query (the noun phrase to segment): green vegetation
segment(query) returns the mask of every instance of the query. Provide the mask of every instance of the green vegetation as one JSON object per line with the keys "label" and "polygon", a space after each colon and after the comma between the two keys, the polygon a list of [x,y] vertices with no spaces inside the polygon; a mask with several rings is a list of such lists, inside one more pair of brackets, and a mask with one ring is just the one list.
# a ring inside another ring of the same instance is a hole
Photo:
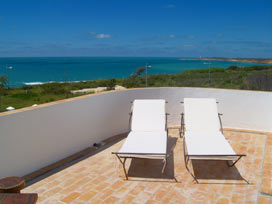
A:
{"label": "green vegetation", "polygon": [[[253,90],[272,91],[272,66],[253,66],[241,68],[237,66],[231,66],[226,69],[221,68],[199,69],[187,71],[176,74],[166,74],[148,75],[148,83],[149,87],[204,87],[219,88],[236,89]],[[113,90],[116,84],[129,88],[145,87],[145,76],[142,76],[145,70],[143,67],[140,67],[129,77],[125,79],[110,79],[80,82],[74,83],[52,83],[34,86],[25,86],[21,88],[13,88],[7,89],[7,78],[4,76],[0,76],[0,112],[5,111],[8,106],[16,107],[16,109],[33,105],[34,104],[39,104],[78,96],[83,94],[72,94],[70,90],[78,90],[88,88],[107,87],[107,90]]]}
{"label": "green vegetation", "polygon": [[[226,69],[221,68],[199,69],[192,70],[183,72],[178,74],[164,74],[152,75],[148,76],[148,82],[149,86],[154,87],[204,87],[221,88],[238,89],[255,90],[272,91],[272,66],[253,66],[242,68],[235,66],[231,66]],[[141,87],[145,87],[145,77],[137,76],[133,75],[128,78],[121,81],[120,85],[124,86],[128,88]]]}
{"label": "green vegetation", "polygon": [[85,94],[72,94],[70,90],[78,90],[88,88],[107,87],[108,90],[113,90],[116,84],[116,79],[108,79],[106,80],[102,80],[90,81],[74,83],[50,83],[41,85],[33,86],[24,86],[21,88],[12,88],[8,89],[5,82],[0,80],[0,112],[6,111],[7,107],[11,106],[17,109],[33,105],[34,104],[40,104],[68,98],[79,96]]}

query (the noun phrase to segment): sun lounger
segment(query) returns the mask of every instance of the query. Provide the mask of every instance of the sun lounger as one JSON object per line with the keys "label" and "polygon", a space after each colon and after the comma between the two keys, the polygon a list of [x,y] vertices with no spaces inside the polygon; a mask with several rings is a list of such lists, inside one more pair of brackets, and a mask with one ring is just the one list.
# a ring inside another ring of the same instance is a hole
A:
{"label": "sun lounger", "polygon": [[134,158],[157,159],[162,159],[164,163],[162,171],[164,171],[167,160],[167,139],[168,135],[167,126],[167,115],[165,111],[165,100],[136,100],[133,102],[130,123],[131,131],[128,135],[125,142],[119,151],[120,152],[111,152],[115,154],[123,166],[124,174],[128,180],[128,176],[125,167],[125,163],[127,158]]}
{"label": "sun lounger", "polygon": [[[223,130],[221,121],[218,113],[216,100],[211,98],[184,98],[184,117],[182,117],[182,124],[184,124],[184,137],[183,139],[185,164],[188,171],[188,167],[187,165],[189,160],[226,160],[228,166],[230,167],[235,165],[246,154],[236,154],[226,139],[223,134]],[[229,163],[230,160],[233,163]]]}

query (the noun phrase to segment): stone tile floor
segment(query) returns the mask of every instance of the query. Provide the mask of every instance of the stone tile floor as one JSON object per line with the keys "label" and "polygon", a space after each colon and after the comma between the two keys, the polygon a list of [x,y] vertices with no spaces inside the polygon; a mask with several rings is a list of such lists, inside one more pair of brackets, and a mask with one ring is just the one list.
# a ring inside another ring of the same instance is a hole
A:
{"label": "stone tile floor", "polygon": [[[105,203],[186,203],[190,204],[199,203],[266,203],[271,204],[271,195],[267,192],[261,193],[262,176],[265,156],[267,135],[258,133],[243,132],[227,130],[223,133],[229,141],[236,153],[245,153],[249,156],[242,158],[235,166],[229,169],[224,161],[196,161],[188,165],[200,183],[196,183],[185,167],[184,163],[182,139],[179,138],[177,129],[169,130],[168,149],[170,153],[167,166],[164,174],[161,173],[163,163],[159,160],[134,159],[126,164],[130,180],[126,180],[121,166],[116,158],[111,152],[119,150],[125,139],[110,143],[103,147],[101,151],[29,186],[22,191],[25,192],[39,193],[38,203],[66,204]],[[270,180],[268,167],[268,178]]]}

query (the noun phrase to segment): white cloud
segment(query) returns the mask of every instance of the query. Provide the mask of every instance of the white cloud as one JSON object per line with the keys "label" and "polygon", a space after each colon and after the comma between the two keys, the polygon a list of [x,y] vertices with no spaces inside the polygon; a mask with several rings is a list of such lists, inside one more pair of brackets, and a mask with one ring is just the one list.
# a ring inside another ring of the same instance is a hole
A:
{"label": "white cloud", "polygon": [[175,35],[174,34],[170,34],[169,37],[170,38],[175,38]]}
{"label": "white cloud", "polygon": [[101,39],[111,38],[112,36],[113,35],[102,33],[90,32],[88,33],[94,37],[94,38]]}
{"label": "white cloud", "polygon": [[175,5],[173,4],[169,4],[165,7],[168,8],[175,8]]}
{"label": "white cloud", "polygon": [[99,39],[110,38],[111,38],[111,35],[110,34],[106,34],[100,33],[102,34],[96,34],[96,36],[95,37]]}

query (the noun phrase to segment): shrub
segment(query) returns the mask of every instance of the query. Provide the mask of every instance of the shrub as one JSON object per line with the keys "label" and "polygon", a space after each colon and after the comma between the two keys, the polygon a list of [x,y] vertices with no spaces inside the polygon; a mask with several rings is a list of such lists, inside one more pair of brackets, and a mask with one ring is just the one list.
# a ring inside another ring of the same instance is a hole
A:
{"label": "shrub", "polygon": [[225,69],[230,70],[238,70],[239,68],[239,67],[235,65],[232,65],[227,68]]}
{"label": "shrub", "polygon": [[255,65],[253,66],[252,66],[241,68],[242,69],[245,71],[257,71],[271,69],[271,66],[261,65]]}
{"label": "shrub", "polygon": [[4,88],[6,86],[7,82],[7,76],[0,76],[0,88]]}
{"label": "shrub", "polygon": [[145,70],[145,67],[140,67],[136,70],[135,75],[138,76],[142,75]]}
{"label": "shrub", "polygon": [[223,68],[218,68],[215,67],[211,68],[199,69],[189,70],[182,73],[208,73],[209,71],[212,72],[225,72],[225,69]]}
{"label": "shrub", "polygon": [[28,100],[39,96],[39,94],[35,93],[15,93],[17,94],[12,94],[11,97],[23,100]]}
{"label": "shrub", "polygon": [[116,79],[112,78],[114,79],[108,79],[106,82],[106,86],[108,90],[113,90],[115,88],[116,84]]}
{"label": "shrub", "polygon": [[51,83],[47,84],[43,84],[41,87],[42,89],[42,93],[47,94],[57,94],[55,95],[65,94],[66,92],[66,86],[65,88],[66,84],[64,83]]}
{"label": "shrub", "polygon": [[272,76],[264,73],[259,73],[261,74],[252,74],[247,77],[246,82],[247,85],[249,89],[256,90],[272,90]]}

